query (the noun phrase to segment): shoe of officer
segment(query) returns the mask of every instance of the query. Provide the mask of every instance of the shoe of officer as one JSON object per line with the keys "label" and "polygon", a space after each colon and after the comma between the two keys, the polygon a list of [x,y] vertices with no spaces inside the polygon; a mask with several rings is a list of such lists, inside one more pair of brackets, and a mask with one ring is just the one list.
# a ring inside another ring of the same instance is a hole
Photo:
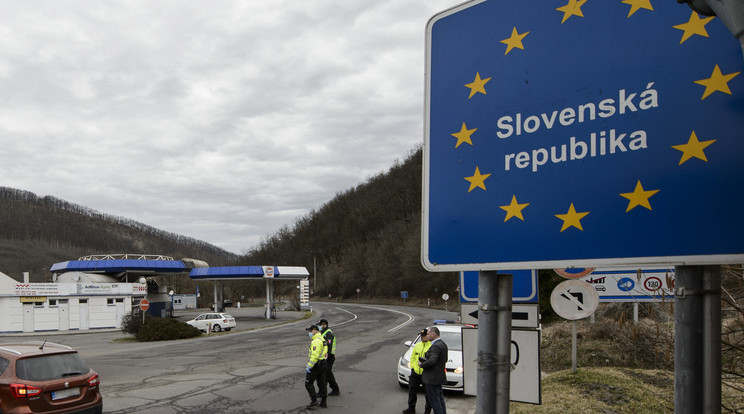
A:
{"label": "shoe of officer", "polygon": [[319,407],[323,408],[327,408],[327,405],[325,397],[324,399],[322,399],[319,405]]}
{"label": "shoe of officer", "polygon": [[409,408],[406,409],[402,411],[402,414],[415,414],[415,409],[409,407]]}
{"label": "shoe of officer", "polygon": [[305,407],[310,408],[311,408],[319,406],[319,402],[317,400],[313,400]]}
{"label": "shoe of officer", "polygon": [[340,391],[338,390],[333,390],[327,395],[332,396],[338,396],[340,395]]}

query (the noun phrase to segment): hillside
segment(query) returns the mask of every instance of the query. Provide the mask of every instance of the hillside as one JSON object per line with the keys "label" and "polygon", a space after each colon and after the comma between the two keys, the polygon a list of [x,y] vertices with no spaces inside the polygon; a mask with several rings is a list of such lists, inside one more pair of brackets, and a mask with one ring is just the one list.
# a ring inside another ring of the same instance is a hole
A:
{"label": "hillside", "polygon": [[423,269],[420,259],[421,237],[422,151],[418,148],[410,153],[403,162],[397,162],[386,172],[373,176],[365,182],[338,194],[324,205],[297,219],[293,226],[285,226],[250,250],[240,260],[240,264],[273,263],[288,263],[308,267],[312,276],[314,265],[317,272],[317,287],[313,289],[316,297],[400,298],[402,291],[407,291],[412,300],[436,299],[444,293],[457,298],[458,273],[430,273]]}
{"label": "hillside", "polygon": [[93,254],[126,253],[155,254],[171,256],[177,259],[189,257],[207,261],[212,266],[233,264],[238,256],[210,244],[190,238],[159,230],[152,227],[129,219],[108,215],[49,196],[40,197],[30,192],[6,187],[0,187],[0,271],[21,281],[23,272],[30,272],[32,282],[43,282],[52,279],[48,269],[55,263]]}

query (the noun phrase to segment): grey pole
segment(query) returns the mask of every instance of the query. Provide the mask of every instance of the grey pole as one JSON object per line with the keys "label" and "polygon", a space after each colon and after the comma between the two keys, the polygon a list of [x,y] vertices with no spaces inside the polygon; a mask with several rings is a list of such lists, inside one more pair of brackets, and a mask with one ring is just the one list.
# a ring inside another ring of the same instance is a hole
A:
{"label": "grey pole", "polygon": [[476,412],[480,414],[509,413],[509,400],[511,361],[511,321],[512,289],[513,279],[512,275],[498,274],[492,271],[479,271],[478,334]]}
{"label": "grey pole", "polygon": [[497,413],[509,413],[510,389],[511,358],[512,299],[513,293],[513,275],[507,274],[499,274],[497,281],[497,304],[498,308],[497,317],[498,321],[497,330],[497,367],[498,373],[496,385],[497,385],[497,399],[496,403]]}
{"label": "grey pole", "polygon": [[702,300],[703,280],[703,266],[676,266],[675,271],[675,351],[674,409],[676,414],[698,414],[703,412],[703,400],[702,396],[703,382],[703,332]]}
{"label": "grey pole", "polygon": [[703,289],[705,293],[703,297],[703,371],[703,405],[705,413],[721,413],[721,266],[703,266]]}
{"label": "grey pole", "polygon": [[497,272],[491,271],[480,271],[478,281],[478,334],[476,412],[483,414],[491,414],[496,412],[496,395],[494,391],[496,387],[497,369],[495,364],[497,350],[495,341],[497,336],[497,316],[495,311],[497,299]]}
{"label": "grey pole", "polygon": [[271,284],[271,280],[268,278],[265,279],[266,289],[266,297],[265,318],[267,320],[271,319],[271,307],[272,303]]}
{"label": "grey pole", "polygon": [[219,281],[214,281],[214,308],[214,312],[219,312],[219,307],[218,303],[219,299],[218,291],[219,287],[218,288]]}

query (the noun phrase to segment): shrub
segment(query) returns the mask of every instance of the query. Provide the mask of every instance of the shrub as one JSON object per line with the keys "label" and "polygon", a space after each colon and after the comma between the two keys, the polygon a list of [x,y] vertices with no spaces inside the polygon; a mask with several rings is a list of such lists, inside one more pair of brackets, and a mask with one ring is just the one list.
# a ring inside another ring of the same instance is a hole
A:
{"label": "shrub", "polygon": [[[122,318],[122,323],[121,328],[122,332],[129,334],[136,335],[139,331],[143,325],[143,321],[141,312],[133,312],[126,315]],[[151,319],[150,315],[145,314],[147,320]]]}
{"label": "shrub", "polygon": [[136,338],[142,342],[179,339],[182,339],[200,336],[202,331],[185,323],[173,319],[151,318],[142,326],[136,334]]}

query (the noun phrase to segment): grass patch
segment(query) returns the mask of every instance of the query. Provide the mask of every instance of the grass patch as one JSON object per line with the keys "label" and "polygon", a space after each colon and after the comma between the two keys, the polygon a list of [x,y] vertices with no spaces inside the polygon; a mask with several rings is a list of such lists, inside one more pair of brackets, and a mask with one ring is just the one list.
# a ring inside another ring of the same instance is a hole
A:
{"label": "grass patch", "polygon": [[625,413],[672,413],[674,404],[674,380],[673,373],[665,370],[647,370],[620,368],[583,368],[572,374],[570,370],[555,372],[542,380],[542,405],[515,403],[509,404],[511,413]]}

